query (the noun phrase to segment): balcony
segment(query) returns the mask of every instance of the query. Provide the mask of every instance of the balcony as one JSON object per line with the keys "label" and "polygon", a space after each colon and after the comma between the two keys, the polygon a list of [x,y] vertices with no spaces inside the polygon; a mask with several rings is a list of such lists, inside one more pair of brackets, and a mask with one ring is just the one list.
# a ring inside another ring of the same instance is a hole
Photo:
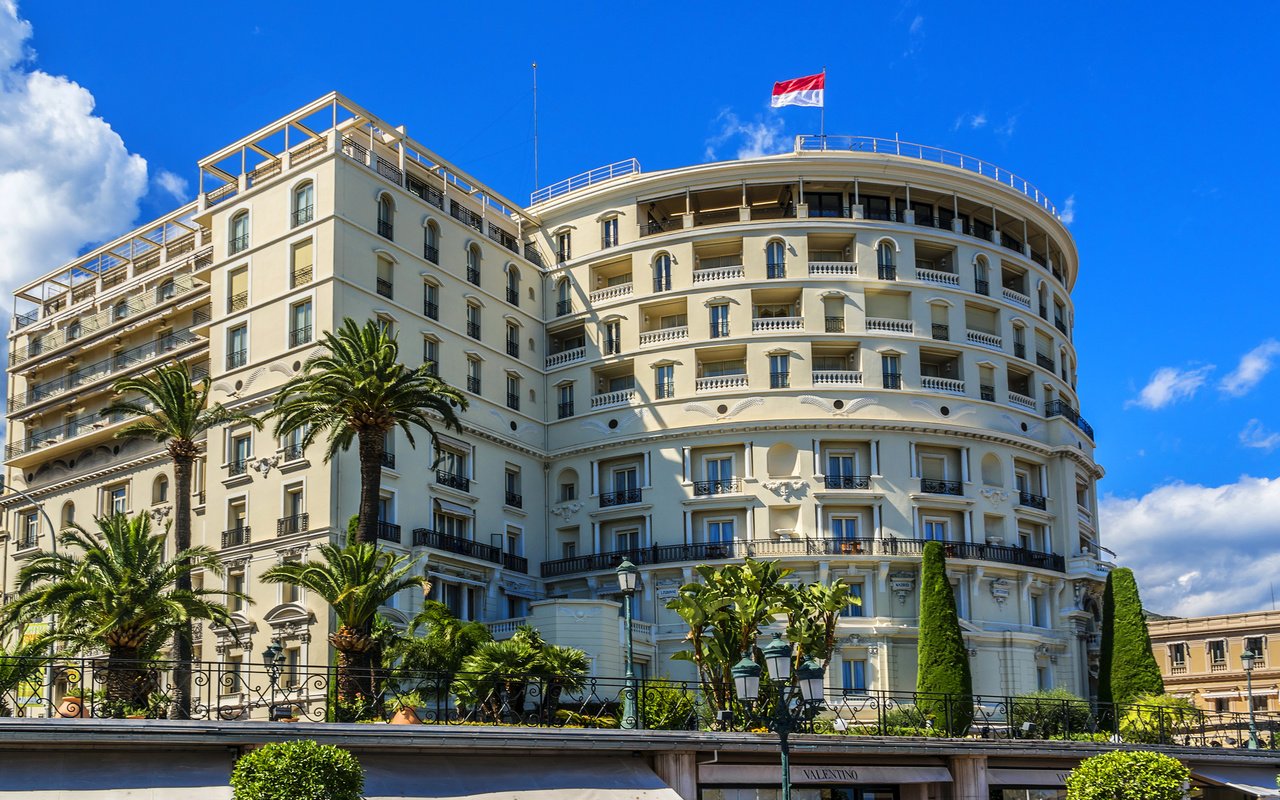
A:
{"label": "balcony", "polygon": [[481,332],[480,323],[473,321],[468,321],[466,324],[466,332],[469,337],[477,340],[481,338]]}
{"label": "balcony", "polygon": [[620,338],[606,338],[602,344],[602,351],[604,355],[615,355],[621,353],[621,342]]}
{"label": "balcony", "polygon": [[639,336],[639,346],[648,346],[670,342],[682,341],[688,338],[690,328],[686,325],[643,332]]}
{"label": "balcony", "polygon": [[312,338],[312,326],[306,326],[290,330],[289,335],[289,347],[296,347],[310,342]]}
{"label": "balcony", "polygon": [[568,300],[559,300],[556,304],[555,308],[556,317],[565,316],[572,313],[572,301]]}
{"label": "balcony", "polygon": [[824,318],[825,332],[830,333],[843,333],[845,330],[845,321],[843,317],[838,317],[828,316]]}
{"label": "balcony", "polygon": [[986,296],[990,295],[989,283],[987,280],[975,279],[975,293]]}
{"label": "balcony", "polygon": [[244,458],[231,461],[227,467],[228,476],[234,477],[246,474],[248,469],[249,460]]}
{"label": "balcony", "polygon": [[519,243],[515,236],[504,230],[491,221],[488,226],[488,235],[490,239],[497,242],[506,249],[519,255],[520,251]]}
{"label": "balcony", "polygon": [[430,244],[424,244],[423,256],[425,260],[433,264],[439,264],[439,251],[438,247]]}
{"label": "balcony", "polygon": [[1026,347],[1024,343],[1020,342],[1014,342],[1014,356],[1021,359],[1026,359]]}
{"label": "balcony", "polygon": [[584,359],[586,354],[586,348],[584,346],[566,350],[547,356],[546,361],[547,368],[558,367]]}
{"label": "balcony", "polygon": [[632,488],[613,492],[603,493],[599,494],[599,504],[600,508],[604,508],[625,505],[634,504],[642,502],[642,490],[638,488]]}
{"label": "balcony", "polygon": [[771,262],[766,265],[766,274],[768,279],[782,279],[786,277],[786,267],[785,262]]}
{"label": "balcony", "polygon": [[520,408],[520,396],[516,393],[508,392],[506,396],[506,405],[509,409],[518,411]]}
{"label": "balcony", "polygon": [[1047,403],[1045,413],[1046,418],[1061,416],[1070,421],[1091,439],[1094,439],[1094,430],[1080,414],[1077,410],[1061,399],[1057,399]]}
{"label": "balcony", "polygon": [[927,282],[946,286],[959,287],[959,279],[958,275],[952,273],[926,269],[917,268],[916,273],[917,279],[923,282]]}
{"label": "balcony", "polygon": [[990,333],[968,329],[966,332],[966,338],[969,343],[990,348],[996,350],[1002,350],[1002,337]]}
{"label": "balcony", "polygon": [[514,358],[519,358],[519,344],[517,341],[507,340],[505,344],[506,346],[506,354]]}
{"label": "balcony", "polygon": [[742,255],[732,256],[700,258],[694,271],[692,280],[694,284],[740,280],[745,277],[745,271],[742,265]]}
{"label": "balcony", "polygon": [[1035,398],[1010,390],[1008,394],[1009,403],[1034,411],[1036,408],[1036,402]]}
{"label": "balcony", "polygon": [[863,386],[863,376],[860,371],[840,370],[815,370],[812,374],[812,381],[815,386],[821,385],[838,386]]}
{"label": "balcony", "polygon": [[1214,660],[1210,662],[1210,672],[1224,672],[1228,671],[1228,665],[1225,658],[1220,660]]}
{"label": "balcony", "polygon": [[413,545],[417,547],[425,547],[478,559],[497,564],[503,563],[503,554],[499,548],[460,537],[430,529],[419,528],[412,531]]}
{"label": "balcony", "polygon": [[464,492],[470,492],[470,479],[464,476],[442,470],[437,470],[435,482],[440,485],[455,489]]}
{"label": "balcony", "polygon": [[228,313],[236,312],[247,308],[249,295],[247,291],[243,291],[229,296],[227,302],[227,307]]}
{"label": "balcony", "polygon": [[1008,287],[1002,287],[1002,295],[1005,300],[1022,306],[1028,309],[1032,307],[1030,297]]}
{"label": "balcony", "polygon": [[478,231],[483,231],[483,221],[480,215],[460,203],[455,199],[450,199],[450,215],[464,224]]}
{"label": "balcony", "polygon": [[291,213],[291,227],[296,227],[311,222],[314,217],[314,205],[308,205],[297,209]]}
{"label": "balcony", "polygon": [[695,382],[695,392],[702,392],[725,391],[746,388],[748,384],[748,376],[744,374],[729,375],[697,378]]}
{"label": "balcony", "polygon": [[980,384],[980,399],[990,402],[995,402],[995,389],[994,385]]}
{"label": "balcony", "polygon": [[946,480],[927,478],[921,478],[921,492],[925,493],[956,496],[963,496],[963,491],[962,482]]}
{"label": "balcony", "polygon": [[481,381],[480,377],[473,375],[469,375],[467,378],[467,391],[474,394],[481,394]]}
{"label": "balcony", "polygon": [[1044,496],[1025,491],[1019,490],[1019,503],[1020,505],[1041,510],[1046,510],[1047,502]]}
{"label": "balcony", "polygon": [[1068,335],[1068,331],[1067,327],[1065,323],[1061,317],[1055,317],[1054,322],[1054,326],[1064,335]]}
{"label": "balcony", "polygon": [[949,341],[949,325],[942,323],[933,323],[931,328],[932,338],[936,340]]}
{"label": "balcony", "polygon": [[675,397],[675,388],[674,381],[665,380],[656,382],[655,387],[655,399],[670,399]]}
{"label": "balcony", "polygon": [[[599,571],[613,571],[625,559],[639,566],[675,563],[698,563],[729,559],[791,557],[862,556],[920,558],[923,553],[925,539],[803,538],[777,541],[772,540],[713,542],[667,545],[613,551],[542,562],[541,577],[548,578]],[[1002,563],[1065,572],[1065,561],[1062,555],[1006,546],[961,542],[942,542],[947,558]]]}
{"label": "balcony", "polygon": [[277,519],[277,536],[284,536],[309,531],[309,514],[305,513],[294,515]]}
{"label": "balcony", "polygon": [[502,553],[502,564],[504,568],[524,574],[528,574],[528,561],[526,557],[511,553]]}
{"label": "balcony", "polygon": [[505,491],[504,496],[504,501],[505,505],[515,508],[523,508],[523,499],[522,494],[510,491]]}
{"label": "balcony", "polygon": [[248,544],[251,540],[251,530],[249,526],[243,526],[223,531],[221,535],[221,547],[226,548]]}
{"label": "balcony", "polygon": [[249,236],[247,233],[239,236],[233,237],[229,240],[229,254],[233,255],[241,252],[247,249],[249,245]]}
{"label": "balcony", "polygon": [[736,478],[699,481],[693,483],[693,492],[695,496],[712,496],[730,494],[736,494],[741,492],[741,481]]}
{"label": "balcony", "polygon": [[883,388],[888,389],[900,390],[902,387],[902,374],[886,372],[882,374],[882,382]]}
{"label": "balcony", "polygon": [[1051,372],[1055,371],[1055,360],[1051,357],[1037,351],[1035,360],[1037,365]]}
{"label": "balcony", "polygon": [[882,265],[878,265],[878,278],[881,280],[892,281],[896,281],[896,267],[892,265]]}
{"label": "balcony", "polygon": [[594,395],[591,400],[591,407],[594,409],[604,408],[629,404],[637,397],[637,391],[633,388],[607,392]]}
{"label": "balcony", "polygon": [[376,524],[376,538],[381,541],[386,541],[398,544],[402,543],[401,527],[399,525],[379,520]]}
{"label": "balcony", "polygon": [[376,278],[376,290],[378,295],[385,297],[389,299],[393,299],[393,286],[392,281],[382,278]]}
{"label": "balcony", "polygon": [[243,367],[247,362],[247,350],[242,349],[234,351],[228,353],[226,359],[227,369],[231,370]]}
{"label": "balcony", "polygon": [[313,277],[313,267],[303,267],[291,271],[290,278],[290,287],[295,288],[312,283]]}
{"label": "balcony", "polygon": [[826,475],[824,478],[824,485],[826,489],[835,490],[866,490],[870,488],[870,476],[838,475]]}
{"label": "balcony", "polygon": [[857,266],[855,262],[847,261],[811,261],[808,268],[810,276],[849,275],[857,275]]}
{"label": "balcony", "polygon": [[439,308],[437,302],[425,301],[424,299],[423,312],[427,318],[438,321],[439,319]]}
{"label": "balcony", "polygon": [[752,333],[768,333],[804,330],[804,317],[790,316],[788,317],[760,317],[752,319]]}
{"label": "balcony", "polygon": [[914,335],[915,329],[913,321],[897,319],[867,317],[866,322],[866,331],[906,335]]}
{"label": "balcony", "polygon": [[377,229],[378,235],[389,240],[393,240],[393,225],[391,222],[384,220],[377,220]]}
{"label": "balcony", "polygon": [[965,385],[964,381],[940,377],[922,376],[921,381],[922,390],[960,395],[965,395]]}
{"label": "balcony", "polygon": [[605,287],[591,292],[588,297],[590,303],[594,305],[631,296],[633,289],[633,284],[630,282],[624,283]]}
{"label": "balcony", "polygon": [[557,405],[557,419],[563,419],[574,416],[574,403],[571,401],[567,402],[562,402]]}
{"label": "balcony", "polygon": [[479,269],[473,266],[468,266],[466,270],[466,277],[468,282],[476,286],[481,286],[481,274]]}
{"label": "balcony", "polygon": [[304,456],[304,449],[301,443],[292,443],[284,446],[282,450],[282,457],[285,462],[301,460]]}
{"label": "balcony", "polygon": [[5,447],[5,455],[6,459],[52,446],[89,432],[124,420],[104,418],[97,414],[88,414],[59,425],[34,432],[25,438]]}
{"label": "balcony", "polygon": [[515,287],[508,286],[506,290],[506,301],[513,306],[519,306],[519,292]]}

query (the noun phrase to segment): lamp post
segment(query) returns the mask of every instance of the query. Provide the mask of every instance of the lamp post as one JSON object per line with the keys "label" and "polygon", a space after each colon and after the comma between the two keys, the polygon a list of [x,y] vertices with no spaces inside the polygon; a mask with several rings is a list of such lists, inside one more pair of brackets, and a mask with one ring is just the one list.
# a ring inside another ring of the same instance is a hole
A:
{"label": "lamp post", "polygon": [[[772,683],[777,686],[777,696],[772,717],[764,717],[765,724],[779,736],[781,765],[781,800],[791,800],[791,789],[789,751],[789,735],[803,726],[811,717],[823,700],[823,668],[816,659],[808,658],[795,672],[796,681],[792,682],[792,646],[775,633],[773,641],[762,650]],[[731,670],[738,699],[749,709],[759,698],[761,666],[745,656]]]}
{"label": "lamp post", "polygon": [[1257,655],[1250,650],[1245,650],[1241,655],[1242,665],[1246,675],[1247,687],[1247,698],[1249,718],[1249,740],[1247,745],[1248,749],[1258,749],[1258,739],[1253,701],[1251,677]]}
{"label": "lamp post", "polygon": [[638,567],[625,557],[616,570],[620,589],[624,597],[625,661],[625,680],[623,702],[623,712],[620,724],[621,729],[638,729],[636,698],[636,689],[633,664],[632,600],[637,587],[639,572]]}
{"label": "lamp post", "polygon": [[269,677],[271,694],[269,708],[269,719],[275,722],[277,713],[276,704],[276,696],[278,683],[283,667],[282,648],[278,642],[272,641],[264,650],[262,654],[262,660]]}

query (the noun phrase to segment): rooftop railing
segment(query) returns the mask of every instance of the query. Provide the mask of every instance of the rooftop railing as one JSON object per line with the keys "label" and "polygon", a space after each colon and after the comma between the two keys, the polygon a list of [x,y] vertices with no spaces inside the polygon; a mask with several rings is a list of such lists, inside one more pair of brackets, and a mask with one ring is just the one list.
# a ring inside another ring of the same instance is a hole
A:
{"label": "rooftop railing", "polygon": [[612,179],[641,172],[641,166],[637,159],[630,158],[590,170],[531,192],[530,205],[534,205],[577,190]]}
{"label": "rooftop railing", "polygon": [[959,168],[988,178],[1023,194],[1055,217],[1059,216],[1056,208],[1046,195],[1031,183],[1011,172],[981,159],[940,148],[892,139],[861,136],[800,135],[795,138],[795,153],[809,152],[852,151],[892,155],[923,160]]}

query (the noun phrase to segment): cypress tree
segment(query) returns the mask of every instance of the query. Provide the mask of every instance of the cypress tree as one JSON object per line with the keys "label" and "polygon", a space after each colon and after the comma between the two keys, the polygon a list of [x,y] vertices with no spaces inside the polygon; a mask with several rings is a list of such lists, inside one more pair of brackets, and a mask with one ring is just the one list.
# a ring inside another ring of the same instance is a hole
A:
{"label": "cypress tree", "polygon": [[973,717],[972,682],[967,651],[960,628],[955,600],[947,575],[943,545],[935,540],[924,545],[921,579],[918,648],[917,706],[945,735],[964,735]]}
{"label": "cypress tree", "polygon": [[1152,651],[1147,622],[1143,612],[1137,584],[1132,569],[1118,568],[1110,573],[1106,582],[1103,599],[1103,623],[1101,644],[1099,686],[1099,700],[1104,703],[1128,703],[1141,696],[1163,694],[1164,688],[1159,667]]}

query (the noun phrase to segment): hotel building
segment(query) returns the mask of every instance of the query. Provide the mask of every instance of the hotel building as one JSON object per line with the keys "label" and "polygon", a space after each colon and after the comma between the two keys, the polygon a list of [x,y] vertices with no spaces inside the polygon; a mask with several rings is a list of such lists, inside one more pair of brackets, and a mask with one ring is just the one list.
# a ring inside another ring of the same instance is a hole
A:
{"label": "hotel building", "polygon": [[[198,200],[18,289],[9,337],[6,481],[36,497],[56,526],[113,511],[171,515],[170,464],[156,445],[114,438],[126,421],[100,417],[116,379],[180,358],[211,378],[214,401],[258,414],[316,348],[317,335],[347,317],[380,319],[397,334],[405,363],[427,364],[470,397],[464,433],[443,435],[440,451],[392,437],[383,473],[380,543],[419,556],[434,597],[505,638],[526,620],[552,641],[584,647],[598,676],[623,673],[616,565],[625,554],[642,569],[633,625],[641,674],[687,676],[688,664],[670,661],[686,630],[665,604],[700,564],[777,558],[801,580],[847,580],[862,603],[843,616],[829,687],[911,690],[915,684],[918,575],[923,542],[944,540],[979,694],[1010,694],[1057,686],[1088,696],[1095,686],[1101,588],[1109,566],[1098,543],[1093,432],[1078,410],[1071,290],[1080,269],[1072,238],[1043,194],[1020,178],[977,159],[891,140],[802,136],[789,154],[646,173],[628,160],[535,192],[527,207],[504,197],[384,120],[333,93],[202,159]],[[296,662],[326,663],[332,619],[317,597],[257,580],[265,569],[343,535],[358,498],[355,452],[324,463],[317,448],[234,425],[209,435],[197,470],[193,540],[219,550],[229,567],[226,585],[253,598],[236,609],[236,630],[202,629],[198,647],[205,660],[249,660],[272,639]],[[16,568],[50,541],[38,508],[10,494],[0,497],[3,587],[12,591]],[[409,592],[384,611],[394,622],[409,620],[423,600]]]}
{"label": "hotel building", "polygon": [[[1163,617],[1148,619],[1148,626],[1154,655],[1160,667],[1167,692],[1189,699],[1200,708],[1210,711],[1244,713],[1252,706],[1255,713],[1280,710],[1280,611],[1257,611],[1192,618]],[[1253,654],[1251,693],[1241,656],[1247,651]]]}

